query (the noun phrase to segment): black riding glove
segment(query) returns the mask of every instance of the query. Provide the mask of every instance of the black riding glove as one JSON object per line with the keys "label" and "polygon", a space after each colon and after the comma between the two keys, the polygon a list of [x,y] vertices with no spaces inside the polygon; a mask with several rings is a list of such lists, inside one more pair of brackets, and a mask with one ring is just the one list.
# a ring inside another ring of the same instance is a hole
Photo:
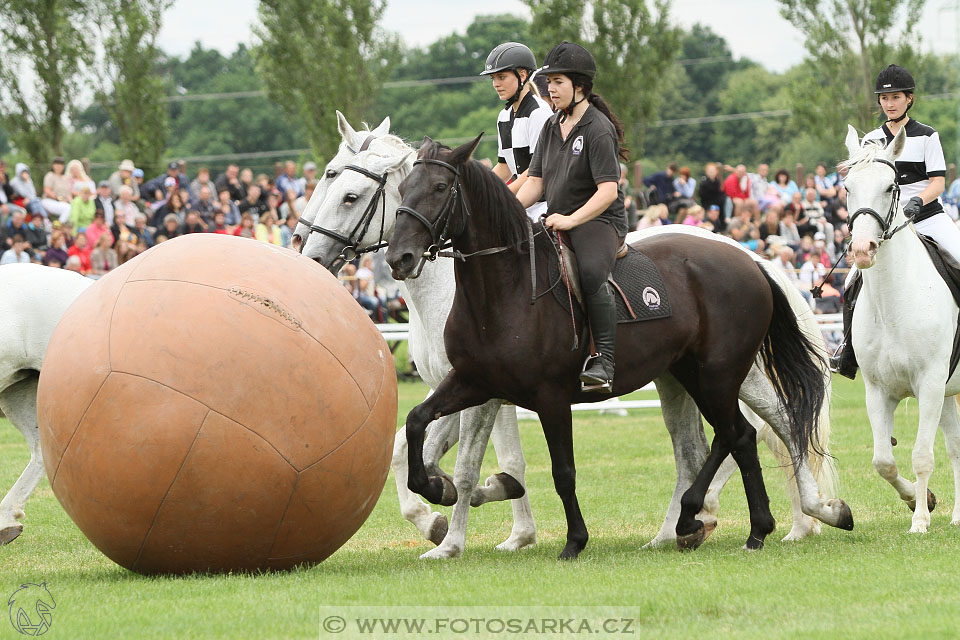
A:
{"label": "black riding glove", "polygon": [[917,196],[913,196],[904,207],[904,214],[908,219],[913,220],[918,215],[923,204],[922,199]]}

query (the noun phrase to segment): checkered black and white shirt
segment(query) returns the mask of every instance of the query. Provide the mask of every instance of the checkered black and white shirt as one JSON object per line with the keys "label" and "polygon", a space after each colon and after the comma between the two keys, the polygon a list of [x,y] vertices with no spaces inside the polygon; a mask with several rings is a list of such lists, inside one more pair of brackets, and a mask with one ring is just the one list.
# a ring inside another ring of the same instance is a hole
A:
{"label": "checkered black and white shirt", "polygon": [[[543,126],[554,113],[545,101],[537,97],[531,90],[521,102],[515,112],[510,105],[500,111],[497,122],[498,138],[498,162],[505,163],[513,176],[518,176],[528,169]],[[533,204],[528,210],[528,215],[535,219],[542,213],[546,213],[546,201]]]}
{"label": "checkered black and white shirt", "polygon": [[[895,163],[898,174],[898,181],[901,191],[901,205],[906,204],[912,197],[917,196],[928,186],[931,177],[946,176],[946,165],[938,133],[931,127],[911,119],[905,125],[906,139],[903,151]],[[893,140],[894,136],[886,124],[864,135],[863,142],[874,140],[889,143]],[[924,205],[914,220],[918,222],[944,211],[939,197],[933,201]]]}

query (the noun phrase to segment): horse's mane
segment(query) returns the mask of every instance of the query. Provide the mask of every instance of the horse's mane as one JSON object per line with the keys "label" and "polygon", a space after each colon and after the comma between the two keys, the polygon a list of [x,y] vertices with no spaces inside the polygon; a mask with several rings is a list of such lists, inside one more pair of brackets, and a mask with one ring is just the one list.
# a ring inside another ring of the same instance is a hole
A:
{"label": "horse's mane", "polygon": [[864,165],[872,163],[877,156],[885,149],[885,145],[874,142],[869,142],[862,146],[846,160],[841,162],[837,167],[845,170],[851,170]]}
{"label": "horse's mane", "polygon": [[[472,215],[482,215],[488,221],[495,235],[495,242],[507,246],[519,247],[522,242],[527,239],[526,213],[519,201],[502,180],[478,161],[470,159],[460,167],[461,183],[468,194]],[[442,152],[449,152],[450,148],[438,143],[428,144],[421,149],[421,158],[444,160]]]}

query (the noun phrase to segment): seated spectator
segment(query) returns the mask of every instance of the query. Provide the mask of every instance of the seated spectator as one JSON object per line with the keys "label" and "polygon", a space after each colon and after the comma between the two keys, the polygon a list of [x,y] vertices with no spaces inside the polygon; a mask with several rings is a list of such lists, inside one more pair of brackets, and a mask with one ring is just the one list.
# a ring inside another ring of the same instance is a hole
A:
{"label": "seated spectator", "polygon": [[241,221],[240,225],[236,227],[232,234],[235,236],[256,239],[256,231],[253,218],[250,213],[244,213],[241,217]]}
{"label": "seated spectator", "polygon": [[75,256],[69,256],[66,262],[64,267],[66,270],[73,271],[82,275],[86,275],[82,273],[82,265],[79,257],[74,255]]}
{"label": "seated spectator", "polygon": [[[114,248],[117,254],[118,264],[123,264],[137,255],[141,252],[141,240],[136,234],[132,232],[124,225],[120,230],[120,234],[117,238]],[[145,251],[145,244],[143,248]]]}
{"label": "seated spectator", "polygon": [[43,264],[50,266],[52,261],[56,261],[61,266],[65,265],[69,257],[65,238],[62,230],[53,230],[51,236],[50,245],[44,255]]}
{"label": "seated spectator", "polygon": [[372,287],[373,275],[369,268],[363,267],[359,270],[350,262],[341,271],[340,277],[344,280],[344,285],[351,294],[367,312],[375,322],[382,322],[381,304],[378,298],[369,291]]}
{"label": "seated spectator", "polygon": [[113,198],[119,198],[120,194],[121,188],[125,186],[131,190],[131,200],[136,201],[139,197],[139,188],[135,181],[133,174],[135,167],[133,161],[125,158],[120,164],[117,171],[113,172],[109,177],[107,181],[111,190],[111,194]]}
{"label": "seated spectator", "polygon": [[27,250],[28,245],[23,236],[18,233],[12,236],[10,248],[5,250],[0,257],[0,265],[15,264],[27,264],[31,263],[31,258]]}
{"label": "seated spectator", "polygon": [[194,211],[192,211],[186,214],[185,220],[181,231],[181,235],[196,233],[202,233],[206,232],[206,225],[204,225],[198,213]]}
{"label": "seated spectator", "polygon": [[654,204],[644,210],[637,225],[637,231],[656,226],[663,226],[663,222],[661,216],[666,216],[668,209],[666,205],[662,204]]}
{"label": "seated spectator", "polygon": [[228,190],[230,198],[236,205],[246,198],[246,191],[239,179],[239,166],[231,162],[228,166],[224,173],[219,176],[215,182],[215,186],[218,193],[224,189]]}
{"label": "seated spectator", "polygon": [[679,169],[677,176],[674,181],[674,191],[679,194],[681,199],[693,200],[696,186],[696,180],[691,177],[690,167],[684,166]]}
{"label": "seated spectator", "polygon": [[108,247],[114,244],[115,238],[110,228],[106,224],[103,212],[97,210],[94,214],[93,220],[85,229],[84,234],[87,238],[89,246],[94,247],[98,246],[99,240],[102,235],[107,237],[109,242]]}
{"label": "seated spectator", "polygon": [[254,222],[258,223],[261,215],[268,210],[268,205],[260,199],[261,193],[261,188],[257,185],[253,184],[247,190],[246,198],[238,204],[238,208],[241,215],[246,214],[250,214],[253,218]]}
{"label": "seated spectator", "polygon": [[822,205],[818,198],[817,190],[814,188],[806,188],[805,195],[802,205],[808,228],[808,230],[814,232],[818,231],[823,232],[825,227],[825,213]]}
{"label": "seated spectator", "polygon": [[144,249],[149,248],[155,245],[155,239],[153,234],[147,224],[147,216],[139,211],[135,216],[135,222],[131,231],[138,236],[140,243],[143,245]]}
{"label": "seated spectator", "polygon": [[261,218],[259,224],[256,225],[256,230],[255,235],[256,239],[265,242],[282,247],[282,239],[280,229],[276,225],[276,219],[273,213],[267,212]]}
{"label": "seated spectator", "polygon": [[775,185],[768,183],[766,193],[757,199],[759,207],[761,212],[765,212],[773,206],[778,205],[778,210],[782,210],[783,204],[781,201],[779,193]]}
{"label": "seated spectator", "polygon": [[111,246],[112,238],[103,232],[98,238],[97,244],[90,254],[90,260],[91,268],[90,275],[99,278],[117,267],[119,265],[117,252]]}
{"label": "seated spectator", "polygon": [[39,213],[47,218],[47,212],[43,207],[36,191],[30,175],[28,165],[24,163],[18,163],[15,168],[16,174],[10,181],[10,185],[14,193],[13,202],[19,206],[23,207],[30,215]]}
{"label": "seated spectator", "polygon": [[781,223],[780,218],[780,203],[768,209],[764,216],[763,221],[760,225],[760,238],[766,240],[768,236],[779,236]]}
{"label": "seated spectator", "polygon": [[19,235],[21,239],[26,240],[27,234],[26,226],[27,224],[25,210],[19,209],[12,212],[10,216],[3,225],[0,234],[0,241],[2,241],[2,249],[4,251],[13,247],[14,240],[13,239],[15,235]]}
{"label": "seated spectator", "polygon": [[195,200],[199,199],[201,195],[201,189],[205,187],[208,189],[211,200],[217,192],[217,188],[215,184],[211,179],[209,169],[205,167],[200,167],[198,171],[197,178],[190,183],[190,189],[191,197]]}
{"label": "seated spectator", "polygon": [[782,203],[787,206],[792,200],[795,193],[800,193],[796,183],[790,177],[789,172],[785,169],[779,169],[776,173],[773,185],[779,194]]}
{"label": "seated spectator", "polygon": [[44,253],[49,246],[49,233],[46,227],[47,221],[42,214],[34,214],[25,224],[25,231],[24,235],[25,239],[29,244],[34,258],[42,259]]}
{"label": "seated spectator", "polygon": [[723,182],[723,190],[725,194],[730,200],[733,206],[732,215],[737,216],[746,200],[750,197],[750,182],[747,174],[745,165],[739,164],[735,169]]}
{"label": "seated spectator", "polygon": [[785,211],[789,211],[793,214],[795,219],[799,224],[801,220],[806,220],[803,204],[803,195],[798,191],[793,193],[790,201],[785,208]]}
{"label": "seated spectator", "polygon": [[[245,192],[249,189],[250,186],[254,184],[253,173],[250,168],[243,168],[239,174],[239,181]],[[261,193],[263,192],[261,188]]]}
{"label": "seated spectator", "polygon": [[281,227],[281,245],[285,248],[291,248],[292,237],[299,220],[299,218],[296,213],[291,213],[284,219],[284,223]]}
{"label": "seated spectator", "polygon": [[276,187],[280,192],[285,194],[288,190],[292,190],[298,197],[304,195],[304,191],[303,184],[296,178],[296,164],[292,161],[286,161],[284,169],[284,173],[277,177],[276,182]]}
{"label": "seated spectator", "polygon": [[230,191],[226,189],[223,189],[218,192],[218,197],[219,209],[224,213],[225,217],[224,224],[231,229],[240,225],[241,216],[238,205],[231,200]]}
{"label": "seated spectator", "polygon": [[232,230],[226,226],[225,221],[226,216],[222,210],[218,210],[214,213],[213,220],[206,230],[209,232],[223,234],[228,234],[232,233]]}
{"label": "seated spectator", "polygon": [[106,223],[113,226],[115,214],[115,206],[112,197],[111,187],[107,181],[101,181],[98,186],[97,195],[94,201],[96,209],[104,212]]}
{"label": "seated spectator", "polygon": [[158,229],[156,234],[157,242],[161,242],[160,237],[161,235],[165,241],[182,235],[182,230],[179,217],[174,213],[170,213],[162,220],[163,224]]}
{"label": "seated spectator", "polygon": [[700,203],[708,213],[711,206],[716,205],[722,213],[725,198],[722,182],[719,176],[719,168],[716,163],[710,162],[705,165],[705,175],[701,178],[699,191]]}
{"label": "seated spectator", "polygon": [[96,210],[96,205],[89,185],[84,184],[80,186],[79,194],[72,201],[70,205],[70,220],[76,228],[84,227],[92,223]]}
{"label": "seated spectator", "polygon": [[175,188],[178,193],[181,188],[185,189],[189,189],[189,184],[185,178],[181,178],[179,171],[179,166],[177,162],[172,162],[167,165],[167,170],[165,174],[162,174],[148,181],[141,186],[141,196],[145,201],[152,202],[156,202],[161,201],[168,197],[171,188]]}
{"label": "seated spectator", "polygon": [[723,233],[726,229],[726,224],[721,214],[720,206],[713,203],[707,211],[703,227],[716,233]]}
{"label": "seated spectator", "polygon": [[186,213],[182,199],[178,190],[174,189],[169,195],[163,205],[154,212],[153,225],[158,228],[164,225],[167,217],[171,215],[175,216],[179,224],[185,220]]}
{"label": "seated spectator", "polygon": [[845,241],[846,240],[843,229],[835,226],[832,242],[827,243],[827,250],[831,264],[836,263],[840,257],[842,257],[844,253]]}
{"label": "seated spectator", "polygon": [[[314,161],[308,161],[303,166],[303,176],[299,179],[303,187],[304,195],[306,192],[306,185],[312,182],[316,183],[317,165]],[[308,200],[309,196],[307,196]]]}
{"label": "seated spectator", "polygon": [[700,227],[703,227],[705,212],[701,206],[697,205],[694,205],[687,209],[686,215],[682,223],[684,225]]}
{"label": "seated spectator", "polygon": [[219,203],[213,197],[213,193],[208,186],[204,185],[199,188],[199,194],[192,202],[191,210],[197,212],[204,223],[208,224],[212,221],[213,215],[215,210],[219,209]]}
{"label": "seated spectator", "polygon": [[643,185],[655,187],[655,195],[656,203],[668,205],[679,196],[674,187],[674,181],[678,168],[676,162],[670,162],[665,171],[657,172],[643,179]]}
{"label": "seated spectator", "polygon": [[80,160],[72,159],[66,166],[66,175],[70,183],[71,195],[74,197],[78,196],[84,186],[88,187],[91,194],[95,192],[97,188],[95,183],[87,174]]}
{"label": "seated spectator", "polygon": [[788,210],[784,210],[781,215],[781,219],[778,234],[788,246],[795,250],[799,248],[801,243],[801,236],[798,228],[795,222],[795,217],[792,211]]}
{"label": "seated spectator", "polygon": [[11,214],[13,210],[18,209],[22,210],[26,212],[25,208],[13,202],[16,194],[12,186],[8,183],[7,176],[5,172],[0,171],[0,220],[5,220]]}
{"label": "seated spectator", "polygon": [[45,176],[43,182],[43,197],[40,203],[50,216],[64,222],[70,218],[71,212],[71,204],[72,199],[70,179],[64,175],[65,164],[63,157],[55,157],[52,163],[51,170]]}
{"label": "seated spectator", "polygon": [[837,183],[838,179],[836,173],[827,175],[826,163],[820,162],[815,169],[814,182],[814,186],[821,201],[831,200],[837,196]]}
{"label": "seated spectator", "polygon": [[120,187],[118,199],[114,201],[114,208],[115,222],[118,224],[123,224],[129,227],[135,226],[136,215],[141,213],[133,201],[134,190],[128,185],[124,185]]}
{"label": "seated spectator", "polygon": [[755,199],[759,200],[766,195],[769,185],[768,179],[769,169],[769,165],[760,163],[757,167],[756,173],[748,173],[748,177],[750,181],[750,192]]}
{"label": "seated spectator", "polygon": [[92,248],[88,246],[86,234],[80,232],[76,237],[73,245],[68,250],[68,256],[77,258],[80,263],[80,272],[84,275],[89,274],[91,267],[90,256]]}

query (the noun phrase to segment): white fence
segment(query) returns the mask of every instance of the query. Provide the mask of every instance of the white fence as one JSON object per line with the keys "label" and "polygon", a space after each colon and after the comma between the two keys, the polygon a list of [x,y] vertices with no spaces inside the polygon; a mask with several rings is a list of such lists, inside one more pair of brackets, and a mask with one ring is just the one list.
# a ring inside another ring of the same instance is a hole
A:
{"label": "white fence", "polygon": [[[603,402],[593,403],[584,403],[572,405],[571,411],[597,411],[618,415],[626,415],[627,409],[645,409],[650,408],[659,409],[661,405],[659,399],[639,400],[621,400],[617,397]],[[386,341],[406,341],[409,336],[409,325],[405,323],[376,324]],[[842,314],[825,314],[815,316],[822,332],[842,330]],[[518,407],[517,412],[518,419],[537,419],[536,413]],[[655,386],[651,383],[641,389],[641,391],[655,391]]]}

